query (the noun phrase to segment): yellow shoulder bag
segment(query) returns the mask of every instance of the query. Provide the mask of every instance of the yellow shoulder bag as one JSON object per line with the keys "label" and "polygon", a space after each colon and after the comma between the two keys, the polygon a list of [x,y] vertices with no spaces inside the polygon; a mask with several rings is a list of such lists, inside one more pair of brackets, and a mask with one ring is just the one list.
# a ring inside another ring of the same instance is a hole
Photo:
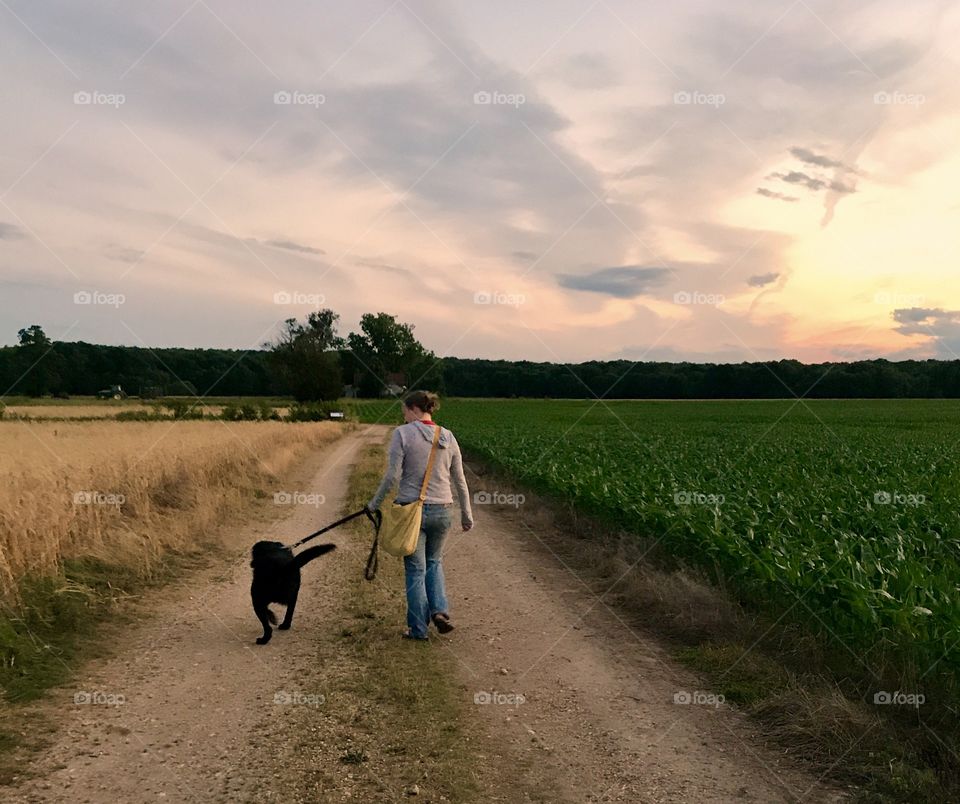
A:
{"label": "yellow shoulder bag", "polygon": [[418,500],[403,504],[393,503],[385,509],[379,536],[380,546],[388,554],[400,557],[411,555],[416,549],[422,521],[422,509],[425,499],[441,429],[438,424],[436,430]]}

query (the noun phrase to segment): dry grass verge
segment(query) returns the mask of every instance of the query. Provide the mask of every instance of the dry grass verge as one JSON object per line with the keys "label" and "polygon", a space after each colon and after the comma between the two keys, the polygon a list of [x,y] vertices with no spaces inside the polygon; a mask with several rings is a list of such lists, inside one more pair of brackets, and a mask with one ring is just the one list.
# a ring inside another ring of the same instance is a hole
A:
{"label": "dry grass verge", "polygon": [[146,423],[132,422],[6,423],[0,426],[0,473],[7,479],[0,491],[0,598],[7,603],[16,600],[21,579],[56,575],[68,561],[84,558],[125,565],[146,576],[164,551],[184,549],[241,503],[251,481],[276,477],[308,450],[318,448],[338,436],[337,424],[290,424],[275,422],[181,422]]}
{"label": "dry grass verge", "polygon": [[[236,520],[258,500],[271,499],[283,473],[308,452],[329,444],[345,432],[344,426],[332,423],[304,424],[184,422],[173,424],[72,423],[68,425],[5,424],[0,430],[0,470],[10,479],[0,491],[0,576],[4,580],[0,605],[0,720],[10,720],[9,704],[28,701],[67,679],[78,662],[98,653],[100,625],[125,614],[121,602],[195,565],[202,554],[217,554],[218,526]],[[0,733],[0,749],[14,742],[10,734]]]}

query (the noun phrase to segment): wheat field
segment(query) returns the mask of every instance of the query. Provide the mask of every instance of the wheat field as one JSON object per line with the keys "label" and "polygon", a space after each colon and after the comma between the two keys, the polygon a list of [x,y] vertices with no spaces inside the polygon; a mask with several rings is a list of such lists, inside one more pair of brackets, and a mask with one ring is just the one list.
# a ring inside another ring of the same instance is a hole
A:
{"label": "wheat field", "polygon": [[20,578],[55,573],[66,559],[88,556],[136,567],[145,573],[165,551],[185,548],[205,537],[215,525],[259,492],[269,492],[281,474],[309,452],[332,442],[344,431],[338,423],[225,422],[215,421],[128,422],[100,421],[70,422],[8,422],[0,424],[0,473],[5,479],[0,491],[0,597],[14,598]]}
{"label": "wheat field", "polygon": [[102,403],[98,404],[30,405],[6,405],[4,415],[10,418],[37,419],[111,419],[116,417],[119,412],[135,411],[148,413],[153,411],[152,406],[141,404],[115,404]]}

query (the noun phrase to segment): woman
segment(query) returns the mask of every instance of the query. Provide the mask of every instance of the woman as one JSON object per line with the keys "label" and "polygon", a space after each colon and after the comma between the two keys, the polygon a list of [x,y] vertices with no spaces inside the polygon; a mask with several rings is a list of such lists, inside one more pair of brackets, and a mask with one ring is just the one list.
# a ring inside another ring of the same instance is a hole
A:
{"label": "woman", "polygon": [[[423,507],[421,528],[415,552],[404,558],[407,605],[407,629],[403,638],[428,640],[428,625],[431,621],[440,633],[449,633],[454,627],[450,619],[446,597],[442,561],[443,542],[452,520],[453,499],[451,486],[455,487],[459,503],[463,531],[469,531],[473,525],[469,494],[464,475],[460,448],[451,431],[440,427],[440,435]],[[405,424],[394,429],[390,444],[387,470],[374,496],[366,506],[371,510],[378,510],[387,493],[399,479],[396,502],[402,504],[418,500],[437,425],[432,419],[432,413],[438,409],[438,396],[427,391],[414,391],[404,398],[402,407]]]}

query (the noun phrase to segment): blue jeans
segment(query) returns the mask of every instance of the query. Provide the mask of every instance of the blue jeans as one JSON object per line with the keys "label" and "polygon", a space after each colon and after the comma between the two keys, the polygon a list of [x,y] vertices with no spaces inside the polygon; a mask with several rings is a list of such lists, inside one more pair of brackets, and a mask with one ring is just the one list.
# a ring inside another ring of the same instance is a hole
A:
{"label": "blue jeans", "polygon": [[428,626],[435,613],[448,613],[442,562],[442,551],[444,540],[452,521],[452,504],[428,504],[423,505],[421,528],[415,552],[404,558],[407,605],[407,623],[411,636],[426,639]]}

